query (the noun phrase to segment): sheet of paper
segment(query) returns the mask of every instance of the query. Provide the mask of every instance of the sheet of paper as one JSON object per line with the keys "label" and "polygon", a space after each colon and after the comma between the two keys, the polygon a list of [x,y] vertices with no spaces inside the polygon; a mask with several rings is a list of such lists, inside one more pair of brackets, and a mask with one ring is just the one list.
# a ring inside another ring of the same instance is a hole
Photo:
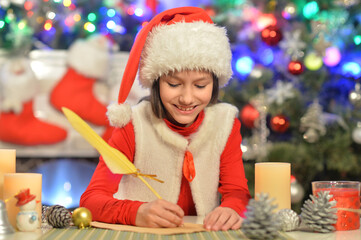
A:
{"label": "sheet of paper", "polygon": [[181,234],[198,232],[207,231],[203,226],[202,224],[186,223],[185,222],[183,226],[175,228],[150,228],[133,226],[116,224],[111,224],[99,222],[91,222],[91,226],[96,228],[111,229],[111,230],[124,231],[143,233],[147,233],[164,235]]}

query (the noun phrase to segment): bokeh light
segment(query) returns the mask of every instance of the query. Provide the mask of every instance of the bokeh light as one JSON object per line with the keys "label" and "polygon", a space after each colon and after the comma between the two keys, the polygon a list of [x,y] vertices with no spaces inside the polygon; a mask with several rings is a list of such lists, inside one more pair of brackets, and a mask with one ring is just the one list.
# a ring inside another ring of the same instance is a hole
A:
{"label": "bokeh light", "polygon": [[236,66],[235,66],[238,73],[240,73],[242,75],[248,75],[252,70],[255,63],[254,62],[252,58],[248,56],[242,56],[244,57],[240,57],[236,62]]}
{"label": "bokeh light", "polygon": [[312,71],[316,71],[320,69],[323,65],[323,62],[321,57],[315,53],[313,51],[306,56],[304,60],[304,65],[305,63],[306,68]]}
{"label": "bokeh light", "polygon": [[336,47],[330,47],[326,49],[324,58],[323,59],[325,65],[330,67],[334,67],[335,66],[340,62],[341,58],[341,54],[338,48]]}
{"label": "bokeh light", "polygon": [[268,26],[272,25],[276,25],[277,24],[277,20],[275,16],[272,14],[261,14],[255,21],[255,27],[257,31],[261,31],[262,30]]}
{"label": "bokeh light", "polygon": [[91,22],[95,21],[97,18],[96,14],[94,13],[89,13],[87,17],[87,19]]}
{"label": "bokeh light", "polygon": [[315,15],[316,16],[319,11],[319,7],[317,2],[316,1],[313,1],[309,2],[305,5],[303,9],[303,13],[304,17],[308,19],[312,19]]}
{"label": "bokeh light", "polygon": [[134,14],[138,17],[139,17],[143,16],[144,12],[142,8],[136,8],[134,12]]}
{"label": "bokeh light", "polygon": [[360,45],[361,43],[361,35],[356,35],[353,40],[354,40],[355,45]]}
{"label": "bokeh light", "polygon": [[116,11],[113,9],[108,9],[107,14],[107,16],[111,18],[115,16],[116,15]]}
{"label": "bokeh light", "polygon": [[350,76],[357,77],[359,76],[361,72],[361,68],[359,64],[356,62],[347,62],[342,65],[342,73],[346,76]]}
{"label": "bokeh light", "polygon": [[93,32],[96,30],[96,26],[93,24],[89,22],[88,22],[84,24],[84,29],[87,31],[92,33]]}

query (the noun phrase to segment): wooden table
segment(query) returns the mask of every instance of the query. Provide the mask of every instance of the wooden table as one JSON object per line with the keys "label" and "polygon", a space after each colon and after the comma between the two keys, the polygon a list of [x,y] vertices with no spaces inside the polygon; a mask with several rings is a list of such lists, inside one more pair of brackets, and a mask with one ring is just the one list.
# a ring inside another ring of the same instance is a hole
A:
{"label": "wooden table", "polygon": [[[61,240],[84,240],[89,239],[99,240],[103,239],[106,240],[117,239],[162,240],[179,240],[184,239],[188,240],[199,239],[205,240],[212,239],[247,239],[240,230],[234,231],[201,232],[197,233],[172,235],[164,235],[146,234],[130,232],[125,232],[101,229],[93,228],[80,230],[74,227],[63,229],[56,229],[38,230],[35,232],[17,232],[11,235],[0,235],[0,240],[4,239],[9,240],[34,240],[38,239]],[[339,231],[326,234],[295,231],[291,232],[282,233],[282,239],[299,240],[361,240],[361,229],[357,230],[349,231]],[[184,220],[191,223],[202,223],[202,219],[198,217],[191,217],[187,216]]]}

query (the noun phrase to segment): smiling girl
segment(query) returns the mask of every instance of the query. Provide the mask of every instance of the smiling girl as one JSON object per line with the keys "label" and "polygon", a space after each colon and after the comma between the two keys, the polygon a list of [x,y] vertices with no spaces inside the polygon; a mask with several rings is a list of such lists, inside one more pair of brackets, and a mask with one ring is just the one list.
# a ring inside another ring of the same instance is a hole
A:
{"label": "smiling girl", "polygon": [[[145,173],[156,174],[164,183],[154,182],[150,183],[163,199],[157,199],[138,178],[127,175],[112,174],[101,157],[88,188],[81,197],[80,205],[87,208],[92,212],[93,220],[111,223],[117,223],[148,227],[176,227],[183,224],[183,216],[188,215],[204,216],[204,227],[210,230],[220,230],[237,229],[241,227],[243,213],[250,197],[244,172],[241,148],[240,122],[237,118],[238,110],[232,105],[225,103],[218,103],[219,88],[227,84],[232,75],[230,46],[225,29],[215,25],[203,9],[192,7],[169,9],[155,17],[139,33],[133,46],[123,77],[118,102],[108,107],[108,115],[110,122],[115,128],[109,144],[124,153],[133,164]],[[149,100],[145,100],[131,108],[125,102],[139,67],[139,81],[143,86],[151,89]]]}

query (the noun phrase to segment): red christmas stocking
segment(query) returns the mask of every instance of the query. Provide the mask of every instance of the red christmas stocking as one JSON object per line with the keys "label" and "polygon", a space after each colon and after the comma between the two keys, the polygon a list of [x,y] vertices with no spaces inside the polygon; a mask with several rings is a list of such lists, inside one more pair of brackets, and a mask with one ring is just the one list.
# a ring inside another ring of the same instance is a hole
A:
{"label": "red christmas stocking", "polygon": [[66,73],[53,90],[50,96],[50,100],[53,106],[60,111],[62,107],[66,107],[70,109],[76,113],[82,118],[86,121],[88,121],[97,125],[106,126],[108,125],[108,121],[106,115],[107,108],[101,103],[96,99],[93,93],[93,89],[96,79],[88,77],[84,75],[80,74],[74,69],[69,67],[68,71]]}
{"label": "red christmas stocking", "polygon": [[66,73],[55,87],[50,95],[50,101],[56,109],[61,110],[62,107],[66,107],[77,113],[80,117],[86,121],[106,128],[103,137],[106,141],[111,134],[112,129],[109,124],[106,114],[107,110],[106,106],[95,97],[93,92],[96,81],[101,81],[106,79],[110,64],[110,51],[112,48],[112,44],[106,36],[99,35],[95,35],[87,39],[80,39],[74,42],[68,50],[67,61],[68,68]]}
{"label": "red christmas stocking", "polygon": [[6,142],[22,145],[27,145],[29,146],[45,144],[54,144],[65,140],[67,133],[64,129],[42,121],[36,118],[33,113],[33,101],[29,101],[25,103],[24,102],[22,112],[18,114],[11,112],[0,112],[0,140]]}

